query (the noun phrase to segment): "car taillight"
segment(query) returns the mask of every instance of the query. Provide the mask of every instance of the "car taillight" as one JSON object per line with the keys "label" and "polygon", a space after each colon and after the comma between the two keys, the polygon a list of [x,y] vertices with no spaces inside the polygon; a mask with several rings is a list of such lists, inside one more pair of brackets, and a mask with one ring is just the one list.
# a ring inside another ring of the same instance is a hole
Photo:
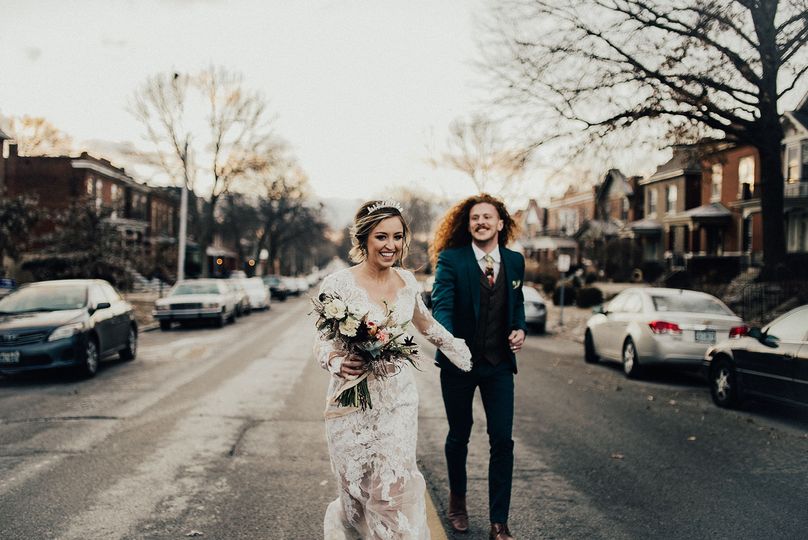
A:
{"label": "car taillight", "polygon": [[729,332],[729,338],[740,338],[748,334],[749,328],[747,325],[732,327]]}
{"label": "car taillight", "polygon": [[653,333],[658,334],[681,334],[682,332],[679,326],[675,323],[664,321],[651,321],[649,325]]}

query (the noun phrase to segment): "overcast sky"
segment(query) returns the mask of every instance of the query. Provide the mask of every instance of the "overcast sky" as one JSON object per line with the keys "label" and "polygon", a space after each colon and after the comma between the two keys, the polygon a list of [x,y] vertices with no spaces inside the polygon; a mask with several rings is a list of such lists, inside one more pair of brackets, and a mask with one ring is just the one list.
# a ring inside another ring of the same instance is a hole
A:
{"label": "overcast sky", "polygon": [[215,63],[243,73],[249,86],[264,92],[278,116],[278,132],[290,142],[317,195],[362,198],[381,194],[395,186],[405,185],[457,197],[472,193],[471,183],[445,170],[435,171],[424,163],[429,146],[444,142],[449,121],[477,110],[485,98],[477,89],[482,75],[471,65],[477,56],[474,38],[475,18],[484,10],[484,0],[262,0],[75,0],[0,0],[0,114],[43,116],[77,141],[134,142],[147,149],[140,126],[124,109],[135,88],[150,75],[164,71],[191,72]]}

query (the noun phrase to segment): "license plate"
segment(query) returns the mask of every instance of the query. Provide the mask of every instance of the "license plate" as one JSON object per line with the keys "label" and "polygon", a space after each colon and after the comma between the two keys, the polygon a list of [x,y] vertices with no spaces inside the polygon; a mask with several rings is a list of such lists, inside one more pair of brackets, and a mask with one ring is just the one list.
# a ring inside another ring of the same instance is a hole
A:
{"label": "license plate", "polygon": [[20,355],[19,351],[4,351],[0,353],[0,363],[18,363]]}
{"label": "license plate", "polygon": [[695,341],[705,343],[715,343],[715,330],[695,330]]}

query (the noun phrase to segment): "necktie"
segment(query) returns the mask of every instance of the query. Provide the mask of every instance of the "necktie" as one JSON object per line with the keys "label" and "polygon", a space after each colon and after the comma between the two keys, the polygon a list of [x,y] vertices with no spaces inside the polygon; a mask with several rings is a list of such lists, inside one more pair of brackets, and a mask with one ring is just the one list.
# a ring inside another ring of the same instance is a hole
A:
{"label": "necktie", "polygon": [[494,268],[493,264],[494,262],[493,258],[490,254],[484,255],[485,269],[484,273],[488,280],[489,285],[493,288],[494,282]]}

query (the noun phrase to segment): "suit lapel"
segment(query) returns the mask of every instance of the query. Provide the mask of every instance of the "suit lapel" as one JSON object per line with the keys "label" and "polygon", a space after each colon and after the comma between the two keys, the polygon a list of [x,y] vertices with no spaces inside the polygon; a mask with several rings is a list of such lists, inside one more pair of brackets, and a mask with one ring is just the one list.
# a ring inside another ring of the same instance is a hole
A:
{"label": "suit lapel", "polygon": [[474,308],[475,321],[479,320],[480,302],[480,270],[471,245],[469,245],[465,251],[465,262],[467,269],[467,275],[469,290],[472,300],[472,304]]}
{"label": "suit lapel", "polygon": [[512,285],[515,280],[512,274],[513,270],[510,264],[507,263],[507,254],[504,248],[500,247],[499,246],[501,266],[500,270],[504,270],[505,281],[503,285],[507,288],[507,312],[509,319],[509,324],[513,324],[510,318],[512,311],[514,290]]}

